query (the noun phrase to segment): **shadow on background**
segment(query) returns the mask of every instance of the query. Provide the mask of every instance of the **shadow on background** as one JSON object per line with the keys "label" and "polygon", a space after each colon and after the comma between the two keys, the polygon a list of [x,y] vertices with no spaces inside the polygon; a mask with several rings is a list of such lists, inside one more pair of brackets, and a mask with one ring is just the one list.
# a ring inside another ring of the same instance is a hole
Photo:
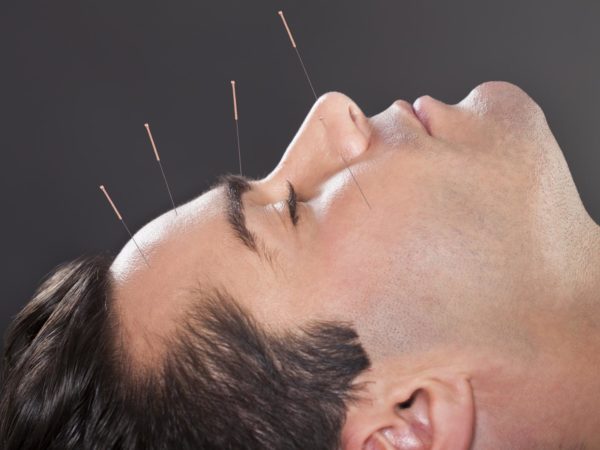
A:
{"label": "shadow on background", "polygon": [[230,80],[236,79],[245,174],[260,178],[276,164],[314,100],[276,11],[283,8],[318,94],[335,89],[350,96],[371,116],[399,97],[411,101],[426,93],[448,103],[457,103],[476,85],[487,80],[507,80],[520,86],[541,105],[569,164],[584,204],[596,222],[600,222],[600,139],[598,131],[600,92],[600,3],[575,4],[559,1],[427,1],[423,0],[317,1],[139,1],[24,0],[7,2],[0,9],[0,51],[2,55],[0,121],[2,144],[2,273],[0,312],[0,333],[4,331],[11,318],[25,304],[42,277],[56,265],[84,253],[118,250],[128,238],[97,187],[106,184],[133,232],[170,206],[143,124],[150,122],[177,203],[183,203],[206,189],[222,172],[238,172]]}

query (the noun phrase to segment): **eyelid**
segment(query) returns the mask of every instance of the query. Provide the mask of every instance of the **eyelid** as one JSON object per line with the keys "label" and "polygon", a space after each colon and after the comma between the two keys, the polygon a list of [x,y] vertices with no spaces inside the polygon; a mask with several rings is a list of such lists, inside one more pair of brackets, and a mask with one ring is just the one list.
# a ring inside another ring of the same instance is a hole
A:
{"label": "eyelid", "polygon": [[295,227],[298,221],[297,206],[297,195],[295,189],[290,181],[287,181],[288,187],[288,196],[286,202],[292,223]]}

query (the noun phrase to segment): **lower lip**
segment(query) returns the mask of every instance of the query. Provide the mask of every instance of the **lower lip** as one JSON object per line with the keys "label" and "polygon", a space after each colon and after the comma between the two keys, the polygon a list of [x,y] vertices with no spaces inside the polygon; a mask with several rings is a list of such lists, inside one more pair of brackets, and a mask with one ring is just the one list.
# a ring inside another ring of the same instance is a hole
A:
{"label": "lower lip", "polygon": [[425,128],[431,136],[430,124],[429,123],[428,116],[425,111],[423,107],[423,102],[421,99],[428,96],[421,96],[414,101],[412,105],[413,112],[416,117],[421,123]]}

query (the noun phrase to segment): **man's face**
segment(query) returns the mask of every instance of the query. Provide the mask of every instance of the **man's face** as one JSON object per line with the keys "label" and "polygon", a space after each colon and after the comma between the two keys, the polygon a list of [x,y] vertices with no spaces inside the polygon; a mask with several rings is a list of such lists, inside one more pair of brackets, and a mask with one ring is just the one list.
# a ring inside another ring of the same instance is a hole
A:
{"label": "man's face", "polygon": [[[553,272],[551,244],[563,227],[564,204],[577,213],[582,208],[563,157],[539,106],[519,88],[503,81],[481,84],[459,103],[450,106],[426,95],[413,104],[400,100],[368,119],[353,101],[340,93],[325,94],[313,107],[276,168],[265,179],[249,181],[250,188],[240,196],[244,207],[231,208],[232,191],[221,185],[198,198],[153,220],[135,235],[150,263],[147,268],[131,241],[122,251],[112,266],[120,312],[127,330],[140,351],[149,350],[147,331],[160,334],[172,328],[195,286],[224,287],[268,329],[288,331],[314,319],[351,321],[370,355],[383,355],[405,342],[417,342],[422,335],[442,339],[454,331],[451,324],[482,321],[482,315],[496,313],[488,305],[527,293],[527,289],[542,289],[548,273],[541,273],[537,263],[543,259],[545,271]],[[294,226],[287,206],[288,182],[296,189],[298,221]],[[242,220],[237,216],[237,232],[228,217],[242,208],[250,235],[240,238]]]}

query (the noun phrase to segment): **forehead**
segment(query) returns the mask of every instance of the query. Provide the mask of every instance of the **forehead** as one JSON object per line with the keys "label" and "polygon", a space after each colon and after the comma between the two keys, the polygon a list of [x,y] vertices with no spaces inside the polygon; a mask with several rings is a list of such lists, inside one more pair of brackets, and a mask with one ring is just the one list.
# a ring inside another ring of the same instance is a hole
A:
{"label": "forehead", "polygon": [[241,272],[241,266],[244,262],[245,253],[230,230],[226,220],[224,188],[216,188],[177,208],[178,214],[170,211],[151,221],[135,234],[135,239],[149,261],[148,268],[134,243],[129,241],[115,259],[109,272],[113,281],[113,304],[120,321],[121,328],[126,334],[135,352],[145,354],[149,349],[150,335],[167,336],[169,331],[177,322],[178,314],[183,314],[200,286],[217,286],[228,281],[226,277],[228,272]]}
{"label": "forehead", "polygon": [[[223,229],[225,224],[224,215],[225,208],[223,191],[220,187],[204,193],[193,200],[177,208],[177,213],[173,210],[169,210],[148,223],[134,234],[135,243],[132,239],[127,242],[115,259],[111,267],[111,274],[116,283],[120,285],[149,274],[156,276],[163,267],[165,260],[171,253],[176,252],[184,256],[184,244],[192,238],[197,240],[199,232],[212,235],[223,234]],[[149,261],[150,268],[145,264],[136,243]]]}

